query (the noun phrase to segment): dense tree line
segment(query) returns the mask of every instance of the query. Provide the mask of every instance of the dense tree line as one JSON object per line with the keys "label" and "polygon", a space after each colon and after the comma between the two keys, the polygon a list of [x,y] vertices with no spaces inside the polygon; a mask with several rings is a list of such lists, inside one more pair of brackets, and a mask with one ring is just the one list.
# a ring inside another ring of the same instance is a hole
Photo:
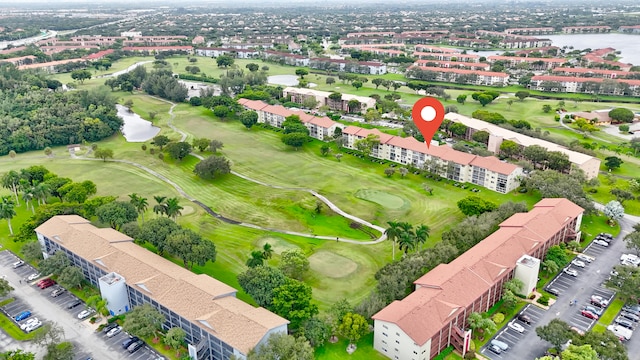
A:
{"label": "dense tree line", "polygon": [[119,130],[123,123],[116,113],[115,98],[109,94],[108,89],[98,88],[87,91],[59,92],[51,92],[44,78],[21,72],[14,72],[10,66],[0,66],[0,155],[6,155],[12,150],[19,152],[43,149],[47,147],[79,143],[83,141],[94,142],[109,136]]}

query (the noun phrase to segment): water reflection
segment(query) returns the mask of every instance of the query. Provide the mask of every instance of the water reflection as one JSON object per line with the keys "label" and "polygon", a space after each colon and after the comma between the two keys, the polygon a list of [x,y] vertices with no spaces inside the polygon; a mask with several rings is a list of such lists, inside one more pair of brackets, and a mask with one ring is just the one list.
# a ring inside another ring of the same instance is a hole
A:
{"label": "water reflection", "polygon": [[128,142],[144,142],[151,139],[159,133],[160,128],[155,126],[149,121],[145,120],[135,113],[129,111],[127,107],[117,104],[117,113],[119,117],[123,119],[124,123],[123,127],[121,129],[122,134]]}

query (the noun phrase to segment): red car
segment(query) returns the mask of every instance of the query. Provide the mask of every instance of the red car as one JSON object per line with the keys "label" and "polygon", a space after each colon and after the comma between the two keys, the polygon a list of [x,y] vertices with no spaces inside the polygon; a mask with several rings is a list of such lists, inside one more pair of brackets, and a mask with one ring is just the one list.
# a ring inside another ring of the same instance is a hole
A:
{"label": "red car", "polygon": [[42,289],[45,289],[50,287],[56,284],[56,282],[54,280],[48,279],[48,281],[45,281],[37,285]]}
{"label": "red car", "polygon": [[45,278],[40,280],[35,284],[39,286],[41,284],[45,282],[51,281],[53,280],[49,278]]}
{"label": "red car", "polygon": [[586,310],[582,310],[581,313],[584,316],[591,319],[598,320],[598,315],[594,314],[591,312]]}

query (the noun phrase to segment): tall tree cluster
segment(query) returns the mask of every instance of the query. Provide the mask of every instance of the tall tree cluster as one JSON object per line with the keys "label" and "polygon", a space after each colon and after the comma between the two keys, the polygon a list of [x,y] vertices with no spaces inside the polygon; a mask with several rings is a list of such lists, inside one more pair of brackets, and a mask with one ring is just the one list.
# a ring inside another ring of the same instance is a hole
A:
{"label": "tall tree cluster", "polygon": [[0,155],[6,155],[12,150],[18,153],[55,146],[68,145],[85,141],[94,142],[110,136],[120,129],[123,123],[117,115],[114,98],[106,88],[96,88],[88,91],[58,92],[51,92],[44,82],[26,83],[26,78],[6,79],[6,72],[0,71],[0,121]]}

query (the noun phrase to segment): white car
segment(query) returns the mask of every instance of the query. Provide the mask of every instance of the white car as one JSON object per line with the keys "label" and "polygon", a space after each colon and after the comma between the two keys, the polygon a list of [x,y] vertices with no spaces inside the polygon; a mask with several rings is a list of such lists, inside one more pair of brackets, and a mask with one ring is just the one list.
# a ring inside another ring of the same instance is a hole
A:
{"label": "white car", "polygon": [[576,277],[578,276],[578,272],[576,270],[567,268],[565,268],[564,267],[563,272],[571,276]]}
{"label": "white car", "polygon": [[41,321],[37,321],[39,322],[33,323],[26,328],[23,330],[28,333],[37,329],[42,326],[42,322]]}
{"label": "white car", "polygon": [[583,268],[586,266],[585,262],[575,259],[570,263],[573,265]]}
{"label": "white car", "polygon": [[520,333],[523,333],[525,330],[525,328],[521,325],[517,323],[514,321],[513,321],[508,324],[508,327]]}
{"label": "white car", "polygon": [[122,331],[122,327],[121,326],[117,326],[109,331],[106,335],[110,338],[118,334]]}
{"label": "white car", "polygon": [[608,247],[609,245],[606,241],[602,240],[594,240],[593,243],[604,247]]}
{"label": "white car", "polygon": [[38,322],[39,321],[38,318],[30,318],[24,323],[20,325],[20,327],[23,331],[24,330],[29,326],[34,323]]}
{"label": "white car", "polygon": [[29,275],[27,278],[28,281],[32,281],[37,279],[42,275],[39,273],[36,273]]}
{"label": "white car", "polygon": [[583,254],[578,254],[576,258],[582,261],[587,263],[591,263],[593,260],[593,258],[587,255]]}
{"label": "white car", "polygon": [[94,313],[94,310],[92,309],[85,309],[77,315],[78,319],[84,319],[88,317]]}

